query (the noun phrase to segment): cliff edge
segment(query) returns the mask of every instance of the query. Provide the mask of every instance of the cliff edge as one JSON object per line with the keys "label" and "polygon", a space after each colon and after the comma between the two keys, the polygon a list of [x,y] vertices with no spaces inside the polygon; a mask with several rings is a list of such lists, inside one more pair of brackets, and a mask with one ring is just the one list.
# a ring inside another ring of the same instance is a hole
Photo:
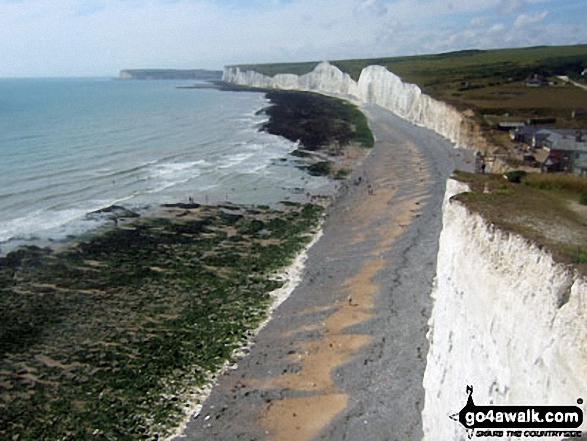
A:
{"label": "cliff edge", "polygon": [[[449,179],[443,211],[443,229],[440,237],[436,282],[432,295],[434,304],[428,336],[430,344],[424,380],[426,398],[422,416],[425,440],[466,440],[468,435],[463,426],[449,418],[450,414],[458,413],[466,403],[466,385],[473,385],[477,404],[546,405],[572,406],[587,399],[587,282],[567,266],[556,263],[548,253],[519,236],[499,230],[458,202],[451,202],[450,197],[467,189],[464,184]],[[346,98],[358,104],[376,104],[413,123],[433,130],[461,148],[487,151],[487,144],[474,120],[450,106],[425,95],[418,86],[402,82],[400,78],[381,66],[369,66],[363,69],[357,81],[325,61],[305,75],[280,74],[270,77],[233,67],[224,68],[223,81],[255,87],[309,91]],[[562,439],[558,437],[541,436],[541,439]],[[580,427],[585,431],[587,423]]]}
{"label": "cliff edge", "polygon": [[[450,419],[448,415],[458,412],[467,403],[466,386],[473,385],[475,404],[544,405],[572,406],[587,396],[587,281],[566,265],[556,263],[548,253],[519,236],[496,229],[479,215],[471,212],[459,202],[450,200],[451,196],[467,190],[468,185],[449,179],[443,209],[443,229],[441,233],[437,263],[437,278],[432,294],[434,303],[428,336],[430,346],[424,380],[426,396],[423,414],[424,440],[466,440],[467,433],[461,424]],[[543,437],[539,439],[561,439],[561,437]],[[584,422],[580,429],[587,429]]]}

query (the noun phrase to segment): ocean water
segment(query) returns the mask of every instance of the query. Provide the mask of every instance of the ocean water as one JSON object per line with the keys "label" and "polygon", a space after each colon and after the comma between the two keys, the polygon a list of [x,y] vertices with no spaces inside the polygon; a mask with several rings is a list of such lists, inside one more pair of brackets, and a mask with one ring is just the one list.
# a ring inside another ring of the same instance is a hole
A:
{"label": "ocean water", "polygon": [[267,117],[256,112],[268,104],[262,93],[226,92],[210,89],[186,89],[176,87],[192,83],[177,81],[123,81],[108,79],[0,79],[0,249],[3,254],[17,246],[51,240],[61,240],[87,231],[106,221],[87,219],[87,213],[116,204],[138,211],[151,210],[163,203],[186,202],[191,197],[198,202],[218,202],[227,200],[235,203],[270,204],[315,190],[327,184],[326,179],[313,177],[296,167],[296,159],[289,154],[296,148],[295,144],[280,137],[260,132],[258,127]]}

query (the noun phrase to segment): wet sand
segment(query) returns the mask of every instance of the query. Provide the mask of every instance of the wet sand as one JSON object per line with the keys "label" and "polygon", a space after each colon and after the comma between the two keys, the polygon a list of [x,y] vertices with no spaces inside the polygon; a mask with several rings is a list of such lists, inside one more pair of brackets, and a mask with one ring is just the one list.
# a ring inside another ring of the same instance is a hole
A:
{"label": "wet sand", "polygon": [[[287,300],[276,309],[270,322],[258,335],[249,355],[221,377],[197,418],[191,421],[181,439],[196,440],[416,440],[422,438],[421,420],[424,392],[422,385],[427,350],[426,331],[432,305],[430,296],[435,270],[441,221],[441,205],[446,180],[454,168],[471,170],[471,164],[464,153],[453,149],[449,142],[430,131],[416,127],[375,106],[362,108],[368,117],[377,141],[374,149],[353,174],[329,211],[321,239],[310,249],[303,279]],[[352,184],[359,177],[363,178],[361,185]]]}

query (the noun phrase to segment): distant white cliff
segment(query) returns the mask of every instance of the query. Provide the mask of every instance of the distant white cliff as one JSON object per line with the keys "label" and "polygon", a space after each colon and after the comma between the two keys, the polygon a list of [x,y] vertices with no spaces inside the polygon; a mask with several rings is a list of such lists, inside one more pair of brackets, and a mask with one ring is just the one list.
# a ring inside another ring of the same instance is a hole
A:
{"label": "distant white cliff", "polygon": [[402,82],[400,78],[381,66],[369,66],[363,69],[357,83],[349,75],[327,62],[322,62],[311,72],[303,75],[279,74],[271,78],[253,71],[242,71],[237,67],[225,67],[223,77],[223,81],[246,86],[292,90],[312,91],[346,98],[358,104],[376,104],[411,122],[433,130],[453,142],[456,146],[471,149],[484,149],[485,142],[480,134],[478,126],[469,118],[451,106],[425,95],[417,85]]}
{"label": "distant white cliff", "polygon": [[[462,203],[449,201],[450,196],[468,189],[462,184],[449,179],[443,211],[443,229],[440,237],[436,285],[433,291],[434,304],[428,337],[430,344],[424,380],[425,402],[423,417],[425,440],[466,440],[468,435],[462,425],[450,419],[449,415],[460,411],[467,401],[466,386],[473,385],[475,405],[505,404],[516,405],[553,405],[576,406],[578,398],[587,401],[587,281],[564,265],[555,263],[548,253],[516,235],[500,231],[486,222],[480,215],[471,213]],[[563,439],[559,436],[539,439]]]}

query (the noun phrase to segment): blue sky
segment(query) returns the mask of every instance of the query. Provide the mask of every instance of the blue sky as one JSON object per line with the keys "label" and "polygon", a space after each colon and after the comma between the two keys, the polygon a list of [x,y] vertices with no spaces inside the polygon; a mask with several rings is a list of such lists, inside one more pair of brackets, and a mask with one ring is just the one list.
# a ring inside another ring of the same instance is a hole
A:
{"label": "blue sky", "polygon": [[45,76],[114,76],[123,68],[206,68],[219,69],[228,64],[243,63],[302,61],[436,53],[463,49],[587,43],[587,0],[254,0],[248,1],[226,0],[0,0],[0,77]]}

